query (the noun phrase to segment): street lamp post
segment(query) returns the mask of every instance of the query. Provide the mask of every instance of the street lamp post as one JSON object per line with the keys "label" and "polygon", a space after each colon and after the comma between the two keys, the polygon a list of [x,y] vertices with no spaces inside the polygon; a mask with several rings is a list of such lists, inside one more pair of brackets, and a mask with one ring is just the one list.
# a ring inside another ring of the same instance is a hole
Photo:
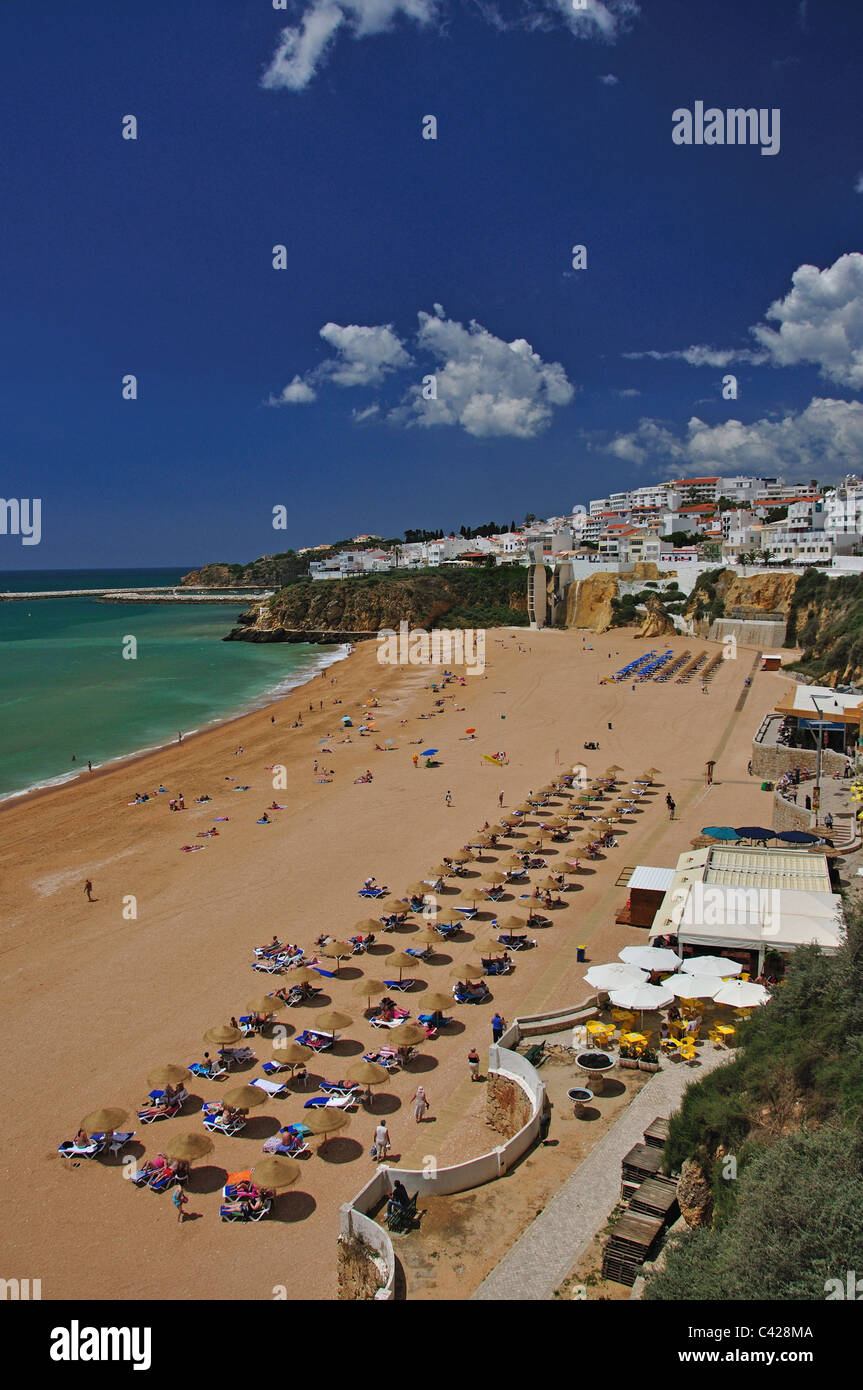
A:
{"label": "street lamp post", "polygon": [[815,812],[815,826],[817,830],[821,804],[822,753],[823,747],[823,714],[815,697],[809,696],[819,716],[819,726],[816,732],[817,741],[816,752],[816,774],[817,806]]}

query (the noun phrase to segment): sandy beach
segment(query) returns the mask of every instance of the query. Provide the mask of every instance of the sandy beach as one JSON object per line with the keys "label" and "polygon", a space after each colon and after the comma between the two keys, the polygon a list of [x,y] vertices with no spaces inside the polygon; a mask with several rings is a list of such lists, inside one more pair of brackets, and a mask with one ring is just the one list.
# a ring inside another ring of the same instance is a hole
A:
{"label": "sandy beach", "polygon": [[[453,1008],[459,1026],[422,1047],[419,1067],[399,1072],[381,1088],[378,1113],[386,1113],[395,1157],[414,1165],[433,1152],[440,1166],[489,1146],[479,1088],[469,1083],[466,1053],[474,1043],[485,1061],[495,1008],[508,1018],[588,997],[575,949],[584,944],[590,961],[605,961],[646,933],[613,923],[626,891],[613,885],[626,866],[673,863],[704,824],[760,822],[770,815],[769,799],[746,773],[752,735],[787,687],[787,676],[757,673],[753,648],[722,664],[706,695],[698,684],[601,685],[599,680],[645,650],[626,629],[600,638],[579,631],[489,632],[486,674],[446,688],[445,712],[435,715],[428,668],[379,666],[371,642],[276,704],[129,763],[1,807],[4,1014],[12,1023],[7,1051],[3,1202],[8,1274],[42,1279],[43,1299],[269,1299],[279,1284],[294,1298],[334,1299],[338,1208],[373,1171],[368,1152],[375,1120],[362,1108],[319,1156],[315,1139],[297,1185],[278,1199],[273,1219],[246,1226],[222,1224],[217,1213],[225,1173],[250,1167],[278,1125],[302,1119],[303,1091],[259,1108],[240,1137],[215,1136],[215,1152],[194,1168],[188,1210],[197,1216],[178,1226],[170,1200],[124,1182],[120,1159],[68,1166],[55,1153],[86,1112],[103,1105],[125,1106],[138,1136],[131,1153],[153,1155],[174,1134],[202,1129],[198,1099],[178,1118],[142,1129],[133,1113],[147,1091],[146,1074],[167,1061],[189,1064],[204,1055],[203,1031],[245,1011],[248,1000],[276,986],[250,969],[253,949],[276,935],[311,950],[319,933],[345,937],[375,907],[356,893],[370,874],[398,895],[498,812],[498,795],[509,809],[555,774],[583,760],[592,775],[614,761],[630,779],[652,764],[662,770],[648,808],[616,829],[620,846],[588,866],[534,949],[517,955],[513,975],[493,981],[493,1004]],[[410,933],[378,934],[379,953],[351,958],[323,996],[354,1019],[334,1051],[308,1067],[330,1081],[384,1035],[371,1028],[351,987],[362,972],[382,978],[387,954],[411,944]],[[416,973],[424,989],[397,999],[417,1016],[426,990],[449,990],[452,963],[474,958],[490,934],[477,922]],[[415,1125],[409,1101],[420,1081],[429,1093],[433,1122]],[[170,814],[167,794],[130,806],[136,792],[153,792],[160,784],[185,797],[186,811]],[[373,693],[379,701],[376,734],[359,736],[360,707]],[[314,1006],[279,1015],[297,1033],[314,1023]],[[414,767],[411,755],[428,746],[439,749],[439,768]],[[215,1100],[220,1083],[195,1080],[192,1095]],[[711,643],[671,638],[668,647],[717,650]],[[480,755],[506,749],[509,764],[499,770]],[[274,800],[286,806],[265,826],[255,822]],[[317,782],[313,760],[336,771],[332,782]],[[273,765],[287,769],[286,789],[273,790]],[[21,1203],[19,1178],[32,1180],[35,1199]],[[340,719],[352,716],[351,743],[341,742]],[[263,1037],[253,1043],[262,1062],[273,1052]],[[705,760],[715,759],[714,785],[705,787]],[[667,790],[678,804],[673,824],[664,805]],[[220,816],[218,839],[198,838]],[[520,910],[520,889],[499,910]],[[94,903],[82,891],[88,876],[94,882]],[[255,1067],[235,1075],[240,1083],[261,1072]],[[372,783],[354,782],[370,768]]]}

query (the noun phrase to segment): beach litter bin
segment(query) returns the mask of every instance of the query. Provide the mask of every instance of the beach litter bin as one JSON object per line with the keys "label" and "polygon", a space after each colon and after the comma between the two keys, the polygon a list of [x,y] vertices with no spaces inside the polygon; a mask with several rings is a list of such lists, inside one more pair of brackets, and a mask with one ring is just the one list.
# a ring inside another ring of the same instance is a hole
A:
{"label": "beach litter bin", "polygon": [[577,963],[586,963],[586,947],[582,945],[577,947]]}

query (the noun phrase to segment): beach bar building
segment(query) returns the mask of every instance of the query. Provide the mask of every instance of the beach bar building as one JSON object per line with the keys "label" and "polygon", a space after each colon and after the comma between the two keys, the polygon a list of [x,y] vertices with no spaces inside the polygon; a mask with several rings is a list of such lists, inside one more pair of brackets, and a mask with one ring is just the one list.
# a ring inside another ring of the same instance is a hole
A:
{"label": "beach bar building", "polygon": [[740,963],[753,978],[762,974],[768,952],[786,956],[802,945],[814,944],[827,954],[834,954],[844,942],[846,933],[841,898],[832,891],[827,856],[802,850],[717,846],[682,854],[649,936],[675,936],[683,958],[720,954]]}
{"label": "beach bar building", "polygon": [[798,747],[812,747],[820,729],[823,741],[822,746],[840,753],[848,753],[859,744],[861,719],[863,715],[863,697],[859,693],[851,694],[843,693],[829,687],[794,685],[775,707],[775,711],[784,718],[790,728],[792,746]]}

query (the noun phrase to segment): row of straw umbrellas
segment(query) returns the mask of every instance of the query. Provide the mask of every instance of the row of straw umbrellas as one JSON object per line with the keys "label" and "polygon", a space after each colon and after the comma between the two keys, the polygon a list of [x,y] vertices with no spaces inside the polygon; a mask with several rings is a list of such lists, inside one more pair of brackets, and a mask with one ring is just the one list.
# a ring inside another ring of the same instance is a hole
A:
{"label": "row of straw umbrellas", "polygon": [[[475,846],[481,851],[501,848],[496,841],[507,837],[550,796],[561,790],[561,779],[543,786],[534,797],[517,808],[519,815],[506,817],[476,837]],[[278,1155],[266,1155],[251,1168],[257,1186],[275,1192],[292,1186],[302,1171],[294,1160]],[[207,1133],[191,1132],[177,1134],[162,1147],[167,1159],[189,1163],[200,1160],[212,1152],[215,1144]],[[321,1107],[305,1113],[303,1123],[309,1131],[323,1140],[345,1127],[350,1119],[343,1110]],[[114,1133],[128,1119],[129,1111],[119,1107],[104,1107],[85,1116],[80,1127],[88,1133]],[[279,1035],[273,1046],[273,1061],[293,1070],[314,1056],[312,1049]],[[345,1068],[345,1078],[371,1090],[386,1080],[389,1072],[379,1064],[361,1059]],[[224,1104],[239,1109],[253,1109],[267,1102],[266,1091],[244,1083],[224,1093]],[[147,1076],[148,1085],[155,1089],[185,1084],[191,1076],[189,1069],[170,1062],[157,1068]],[[401,1049],[416,1046],[427,1038],[423,1028],[405,1021],[389,1032],[388,1045]],[[376,903],[382,916],[405,912],[409,897],[426,897],[430,884],[419,882],[408,886],[408,899],[384,898]],[[334,1008],[315,1014],[316,1031],[335,1033],[351,1026],[353,1018]],[[207,1029],[203,1040],[222,1049],[242,1041],[241,1031],[227,1023]],[[362,975],[350,989],[371,1010],[372,1000],[383,995],[387,987],[383,981]],[[497,870],[486,875],[481,886],[463,888],[464,895],[474,903],[485,898],[488,889],[500,887],[508,881],[507,875]],[[609,790],[621,768],[614,764],[579,797],[582,804]],[[247,1001],[248,1012],[273,1015],[286,1007],[283,1001],[267,994]],[[470,961],[454,965],[449,976],[457,981],[483,978],[484,968],[480,962]],[[461,850],[431,870],[436,879],[452,872],[451,865],[472,862],[475,857],[469,850]],[[353,953],[352,943],[334,938],[321,951],[338,964]],[[433,991],[422,998],[428,1012],[443,1012],[453,1006],[453,996]],[[574,808],[544,821],[545,829],[564,829],[580,815]],[[388,970],[415,967],[417,958],[398,950],[387,957]],[[291,984],[310,983],[320,978],[312,968],[302,965],[291,972]],[[411,939],[430,947],[441,940],[432,926],[424,926]],[[512,914],[500,920],[498,927],[515,931],[526,927],[527,919]],[[445,911],[435,918],[442,925],[462,925],[463,914]],[[379,930],[380,921],[370,918],[356,924],[363,936]],[[543,831],[526,840],[522,848],[534,852],[542,848]],[[508,870],[523,867],[518,854],[502,862]],[[550,876],[538,885],[551,890],[560,886]],[[651,768],[639,780],[650,782],[660,770]],[[585,834],[579,843],[586,847],[596,839],[595,834]],[[501,949],[493,936],[487,945],[494,950]],[[620,795],[618,802],[630,800]]]}

